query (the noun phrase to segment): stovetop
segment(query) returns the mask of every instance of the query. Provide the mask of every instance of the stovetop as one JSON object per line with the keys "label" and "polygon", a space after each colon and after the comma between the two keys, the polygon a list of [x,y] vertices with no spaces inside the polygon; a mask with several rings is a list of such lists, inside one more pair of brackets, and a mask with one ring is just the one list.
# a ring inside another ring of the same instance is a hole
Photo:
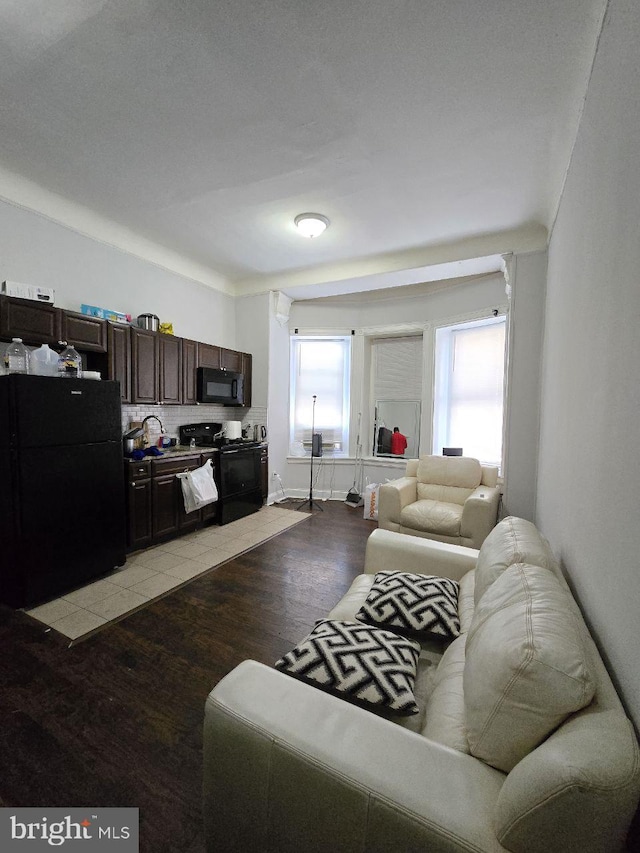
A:
{"label": "stovetop", "polygon": [[222,429],[222,424],[213,422],[183,425],[179,427],[180,446],[190,447],[192,440],[196,448],[218,448],[221,452],[239,449],[248,449],[260,447],[262,442],[244,438],[234,439],[228,439],[220,433]]}
{"label": "stovetop", "polygon": [[219,448],[220,452],[228,452],[243,449],[249,449],[261,447],[262,442],[245,439],[240,439],[230,440],[222,439],[224,443],[215,445]]}

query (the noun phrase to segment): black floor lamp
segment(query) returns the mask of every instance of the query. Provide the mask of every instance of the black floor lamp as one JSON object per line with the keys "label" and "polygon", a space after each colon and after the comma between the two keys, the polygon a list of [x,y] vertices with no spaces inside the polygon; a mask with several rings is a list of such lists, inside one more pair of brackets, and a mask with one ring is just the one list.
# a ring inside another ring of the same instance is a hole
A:
{"label": "black floor lamp", "polygon": [[311,512],[316,508],[323,512],[323,508],[316,502],[314,506],[313,493],[313,470],[315,426],[315,413],[316,395],[313,395],[312,414],[312,432],[310,470],[310,477],[309,498],[302,503],[297,509],[299,510],[308,504]]}

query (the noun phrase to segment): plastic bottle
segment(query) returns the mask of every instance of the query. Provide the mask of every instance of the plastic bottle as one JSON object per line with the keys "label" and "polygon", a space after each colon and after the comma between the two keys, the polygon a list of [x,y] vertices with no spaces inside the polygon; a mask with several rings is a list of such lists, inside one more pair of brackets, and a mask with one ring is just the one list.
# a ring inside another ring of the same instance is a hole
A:
{"label": "plastic bottle", "polygon": [[59,344],[65,347],[58,357],[58,375],[67,378],[80,378],[82,374],[82,364],[80,356],[73,346],[69,345],[64,341],[60,341]]}
{"label": "plastic bottle", "polygon": [[40,348],[34,350],[31,354],[30,368],[32,373],[36,375],[47,376],[57,376],[58,368],[58,354],[46,344],[42,344]]}
{"label": "plastic bottle", "polygon": [[29,352],[23,344],[21,338],[13,338],[12,343],[8,345],[5,352],[4,361],[5,368],[7,373],[15,373],[24,374],[28,373],[29,367]]}

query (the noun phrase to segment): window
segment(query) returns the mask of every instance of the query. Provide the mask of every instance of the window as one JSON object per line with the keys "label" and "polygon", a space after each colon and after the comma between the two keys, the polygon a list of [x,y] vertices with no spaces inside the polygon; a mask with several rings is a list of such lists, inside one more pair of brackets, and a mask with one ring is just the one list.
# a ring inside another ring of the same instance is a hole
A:
{"label": "window", "polygon": [[291,342],[290,451],[291,455],[302,455],[302,448],[309,453],[311,449],[312,422],[314,414],[313,397],[316,396],[314,429],[316,433],[322,433],[323,450],[346,455],[349,447],[349,389],[351,336],[311,337],[293,336]]}
{"label": "window", "polygon": [[505,317],[501,316],[437,329],[435,341],[436,351],[436,374],[434,404],[433,453],[439,455],[446,446],[462,447],[464,455],[477,458],[483,463],[501,466],[502,455],[503,401],[505,349]]}

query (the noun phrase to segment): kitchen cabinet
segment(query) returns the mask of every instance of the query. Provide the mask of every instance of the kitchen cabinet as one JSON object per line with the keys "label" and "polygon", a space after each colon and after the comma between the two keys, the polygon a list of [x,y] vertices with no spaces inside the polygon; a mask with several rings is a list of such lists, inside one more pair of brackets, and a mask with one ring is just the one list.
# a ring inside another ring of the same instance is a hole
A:
{"label": "kitchen cabinet", "polygon": [[131,342],[132,402],[154,404],[159,401],[159,352],[158,333],[130,326]]}
{"label": "kitchen cabinet", "polygon": [[159,384],[159,403],[164,404],[180,404],[183,398],[182,349],[182,339],[171,335],[158,333]]}
{"label": "kitchen cabinet", "polygon": [[137,328],[132,326],[130,330],[132,402],[139,403],[175,405],[183,402],[182,338]]}
{"label": "kitchen cabinet", "polygon": [[176,475],[181,472],[193,470],[201,466],[206,459],[215,456],[213,452],[201,453],[197,451],[193,454],[146,459],[139,462],[125,461],[125,479],[127,483],[128,527],[128,550],[132,551],[173,538],[180,534],[217,519],[217,502],[192,513],[185,513],[180,479]]}
{"label": "kitchen cabinet", "polygon": [[197,366],[220,368],[220,348],[209,344],[199,343],[198,345],[197,358]]}
{"label": "kitchen cabinet", "polygon": [[241,371],[244,377],[244,407],[249,408],[252,404],[252,355],[247,353],[242,353],[242,364]]}
{"label": "kitchen cabinet", "polygon": [[107,322],[107,367],[108,379],[120,381],[121,403],[128,403],[132,402],[131,379],[131,346],[130,325],[120,324]]}
{"label": "kitchen cabinet", "polygon": [[223,369],[238,373],[242,372],[242,353],[223,348],[220,348],[220,367]]}
{"label": "kitchen cabinet", "polygon": [[143,460],[142,462],[132,463],[126,463],[125,472],[127,507],[127,528],[128,546],[131,551],[147,547],[152,543],[152,505],[150,460]]}
{"label": "kitchen cabinet", "polygon": [[61,311],[54,306],[16,297],[0,296],[0,338],[4,340],[10,340],[14,337],[20,337],[26,345],[38,346],[43,343],[56,344],[61,340]]}
{"label": "kitchen cabinet", "polygon": [[153,509],[154,523],[154,536],[163,537],[173,533],[198,526],[201,520],[200,510],[186,514],[184,507],[184,501],[180,479],[175,475],[179,473],[194,470],[201,465],[200,454],[194,456],[180,457],[169,457],[165,459],[156,459],[152,460],[153,489],[154,505]]}
{"label": "kitchen cabinet", "polygon": [[196,405],[196,371],[200,365],[244,374],[244,408],[251,407],[252,371],[252,355],[246,353],[105,320],[30,300],[0,295],[0,342],[19,336],[28,346],[38,346],[44,343],[55,345],[62,339],[76,347],[82,356],[84,369],[101,371],[102,377],[120,381],[121,403],[188,405]]}
{"label": "kitchen cabinet", "polygon": [[107,353],[107,321],[102,319],[74,312],[63,310],[59,312],[61,317],[60,328],[60,339],[66,341],[80,351],[103,353]]}
{"label": "kitchen cabinet", "polygon": [[182,339],[182,403],[186,405],[195,405],[197,402],[196,377],[196,370],[198,362],[198,350],[199,346],[198,342],[187,339]]}

